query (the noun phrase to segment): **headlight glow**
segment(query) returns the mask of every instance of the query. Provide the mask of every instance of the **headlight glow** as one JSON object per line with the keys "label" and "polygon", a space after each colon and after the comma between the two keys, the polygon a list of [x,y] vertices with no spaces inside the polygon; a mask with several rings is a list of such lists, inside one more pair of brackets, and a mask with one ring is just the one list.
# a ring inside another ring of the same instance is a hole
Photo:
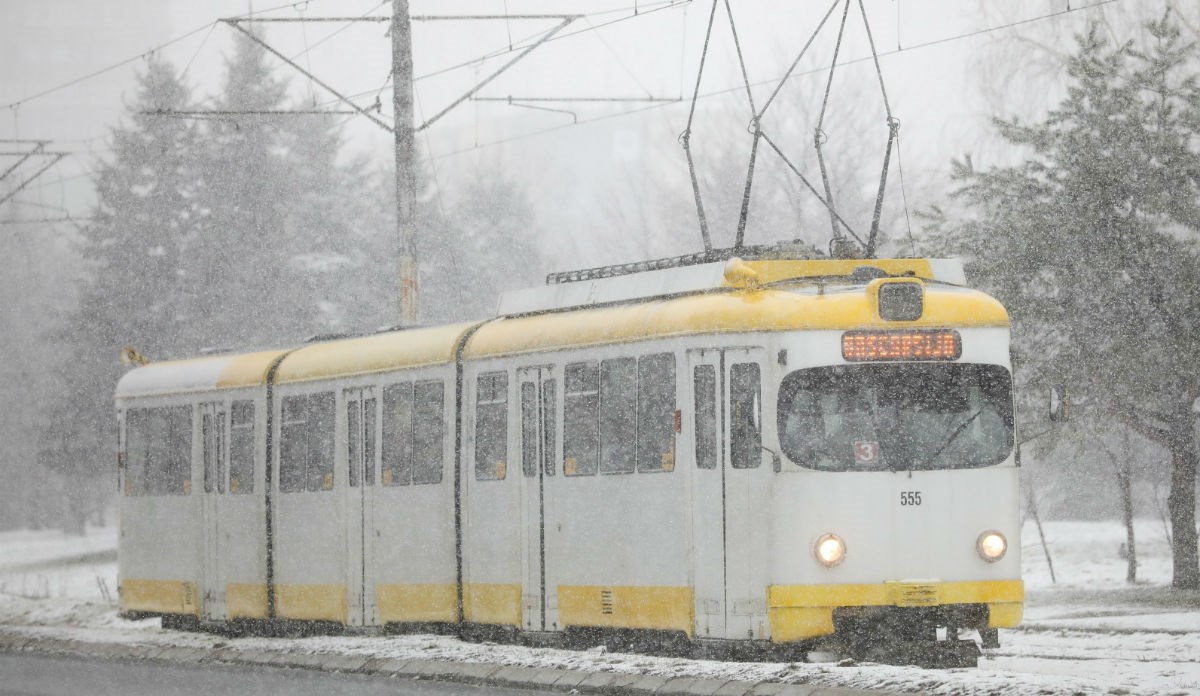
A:
{"label": "headlight glow", "polygon": [[977,540],[977,551],[982,559],[988,562],[995,562],[1003,558],[1007,550],[1007,541],[1004,535],[998,531],[994,530],[989,530],[980,534]]}
{"label": "headlight glow", "polygon": [[841,563],[845,559],[846,549],[844,541],[837,534],[827,533],[818,538],[814,547],[814,554],[818,562],[825,567],[833,567]]}

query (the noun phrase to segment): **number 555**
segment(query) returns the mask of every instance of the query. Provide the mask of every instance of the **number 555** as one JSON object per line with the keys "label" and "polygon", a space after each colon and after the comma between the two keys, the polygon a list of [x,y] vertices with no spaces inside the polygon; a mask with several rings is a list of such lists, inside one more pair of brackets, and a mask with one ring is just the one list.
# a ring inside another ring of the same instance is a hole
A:
{"label": "number 555", "polygon": [[920,506],[922,502],[921,499],[921,491],[900,491],[900,504],[903,506]]}

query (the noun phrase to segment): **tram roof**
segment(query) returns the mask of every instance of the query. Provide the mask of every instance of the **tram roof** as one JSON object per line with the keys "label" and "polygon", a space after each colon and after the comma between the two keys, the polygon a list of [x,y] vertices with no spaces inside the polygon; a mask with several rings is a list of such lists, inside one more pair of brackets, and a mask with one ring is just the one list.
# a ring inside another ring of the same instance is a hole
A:
{"label": "tram roof", "polygon": [[324,342],[304,346],[289,354],[280,365],[275,378],[276,383],[302,382],[355,374],[367,374],[391,370],[449,363],[453,361],[456,345],[460,337],[475,323],[461,323],[442,326],[394,331],[362,337]]}
{"label": "tram roof", "polygon": [[[374,335],[312,343],[292,350],[282,349],[153,363],[130,371],[117,383],[116,398],[232,389],[264,385],[272,365],[278,361],[275,383],[293,383],[451,363],[458,343],[472,327],[479,326],[464,349],[464,358],[480,358],[694,335],[812,330],[844,330],[864,328],[977,327],[1008,327],[1008,314],[999,302],[985,293],[943,282],[937,264],[916,260],[750,262],[745,265],[756,278],[754,287],[740,286],[727,265],[720,281],[706,289],[686,290],[659,297],[618,299],[597,307],[603,298],[593,296],[591,305],[548,308],[488,321],[384,332]],[[868,282],[846,276],[854,267],[872,264],[892,277],[901,275],[919,278],[925,283],[923,316],[914,321],[886,321],[880,318],[867,288]]]}
{"label": "tram roof", "polygon": [[809,283],[776,286],[766,289],[722,289],[697,294],[596,308],[577,309],[505,318],[485,324],[471,337],[463,356],[476,358],[702,334],[770,332],[794,330],[844,330],[864,328],[977,327],[1008,327],[1008,313],[997,300],[982,292],[956,286],[932,284],[926,285],[923,316],[913,321],[887,321],[880,318],[864,284],[843,284],[817,285]]}
{"label": "tram roof", "polygon": [[454,324],[443,326],[392,331],[367,336],[314,343],[291,350],[277,350],[156,362],[132,370],[124,375],[117,385],[116,398],[139,397],[231,389],[264,385],[272,364],[280,359],[274,383],[292,383],[448,363],[452,362],[458,340],[473,324]]}
{"label": "tram roof", "polygon": [[287,352],[281,349],[239,354],[201,357],[190,359],[154,362],[130,371],[121,378],[116,388],[116,397],[148,396],[249,387],[264,384],[271,364]]}
{"label": "tram roof", "polygon": [[739,286],[737,279],[729,276],[731,267],[752,275],[760,285],[767,285],[794,280],[806,280],[848,278],[859,268],[874,268],[890,276],[910,276],[949,284],[966,285],[961,260],[915,258],[899,259],[734,258],[720,261],[688,265],[641,268],[657,263],[677,261],[670,259],[550,275],[547,285],[510,291],[503,294],[500,300],[498,314],[504,316],[587,307],[708,291]]}

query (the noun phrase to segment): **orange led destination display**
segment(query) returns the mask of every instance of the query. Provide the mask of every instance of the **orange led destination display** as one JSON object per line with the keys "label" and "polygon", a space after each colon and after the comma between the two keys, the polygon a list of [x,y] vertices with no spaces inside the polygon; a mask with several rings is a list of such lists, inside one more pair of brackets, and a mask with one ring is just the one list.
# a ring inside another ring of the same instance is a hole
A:
{"label": "orange led destination display", "polygon": [[842,356],[847,361],[928,360],[955,360],[961,356],[961,338],[957,331],[950,330],[910,330],[906,331],[853,331],[844,333],[842,339]]}

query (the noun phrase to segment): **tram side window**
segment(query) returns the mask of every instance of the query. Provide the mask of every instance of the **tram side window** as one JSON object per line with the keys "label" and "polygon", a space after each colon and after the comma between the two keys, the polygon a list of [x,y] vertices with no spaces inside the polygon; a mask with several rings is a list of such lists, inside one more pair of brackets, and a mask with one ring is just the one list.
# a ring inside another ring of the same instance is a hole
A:
{"label": "tram side window", "polygon": [[126,414],[126,494],[131,495],[185,495],[190,493],[191,479],[192,410],[190,406],[130,409]]}
{"label": "tram side window", "polygon": [[635,358],[619,358],[601,361],[600,369],[600,474],[633,473],[635,466],[635,438],[630,436],[636,433],[637,421],[637,367]]}
{"label": "tram side window", "polygon": [[201,418],[202,468],[203,488],[205,493],[211,493],[215,490],[219,493],[225,493],[224,477],[225,473],[223,453],[223,441],[226,437],[223,418],[224,414],[219,411],[209,411],[205,408]]}
{"label": "tram side window", "polygon": [[284,397],[281,404],[280,483],[281,492],[316,491],[333,489],[334,420],[335,400],[332,391],[316,394]]}
{"label": "tram side window", "polygon": [[413,434],[413,448],[414,456],[413,479],[415,484],[435,484],[441,482],[442,476],[444,449],[444,387],[441,381],[416,382],[414,389],[415,400]]}
{"label": "tram side window", "polygon": [[694,367],[693,382],[695,397],[695,448],[696,466],[700,469],[715,469],[717,465],[716,369],[714,365],[703,364]]}
{"label": "tram side window", "polygon": [[375,485],[376,435],[377,401],[373,397],[363,400],[363,449],[364,485],[369,486]]}
{"label": "tram side window", "polygon": [[565,368],[564,455],[564,474],[569,475],[591,475],[596,474],[599,448],[598,423],[599,395],[598,386],[598,364],[594,362],[568,363]]}
{"label": "tram side window", "polygon": [[644,356],[638,359],[637,394],[637,468],[639,472],[673,471],[675,462],[675,445],[676,375],[674,354],[663,353]]}
{"label": "tram side window", "polygon": [[229,491],[233,494],[247,494],[253,492],[254,476],[254,402],[249,400],[232,401],[231,408],[230,460],[229,466],[230,472]]}
{"label": "tram side window", "polygon": [[508,376],[506,372],[481,373],[477,378],[476,393],[475,443],[475,464],[477,480],[497,480],[505,478],[507,465],[507,426]]}
{"label": "tram side window", "polygon": [[524,476],[531,477],[536,476],[538,468],[537,427],[537,385],[533,382],[524,382],[520,383],[521,443],[522,468]]}
{"label": "tram side window", "polygon": [[554,379],[546,379],[542,385],[543,421],[543,466],[545,475],[553,476],[555,472],[556,426],[555,410],[556,402],[556,383]]}
{"label": "tram side window", "polygon": [[413,386],[410,382],[386,386],[383,394],[382,453],[382,485],[387,486],[409,485],[412,480],[413,449],[412,444],[413,416]]}
{"label": "tram side window", "polygon": [[730,377],[730,424],[731,436],[730,463],[733,468],[746,469],[759,467],[762,459],[760,371],[758,363],[736,363],[731,366]]}

